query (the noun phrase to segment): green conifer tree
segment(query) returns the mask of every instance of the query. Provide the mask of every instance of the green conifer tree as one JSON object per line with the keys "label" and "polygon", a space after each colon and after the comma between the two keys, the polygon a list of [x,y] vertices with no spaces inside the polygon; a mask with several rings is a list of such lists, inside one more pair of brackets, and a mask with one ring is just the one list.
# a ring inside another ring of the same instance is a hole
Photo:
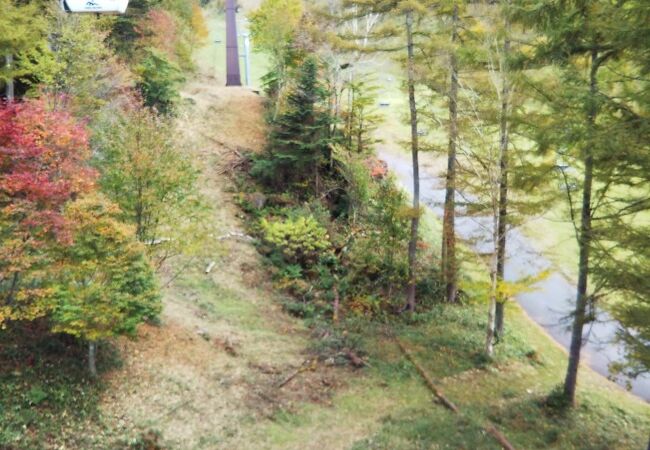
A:
{"label": "green conifer tree", "polygon": [[318,194],[322,190],[321,170],[326,162],[331,159],[331,139],[329,135],[330,117],[324,104],[327,94],[318,80],[318,63],[314,57],[307,57],[298,71],[294,87],[288,95],[285,110],[272,125],[268,154],[257,161],[252,173],[275,187],[309,187],[309,191]]}

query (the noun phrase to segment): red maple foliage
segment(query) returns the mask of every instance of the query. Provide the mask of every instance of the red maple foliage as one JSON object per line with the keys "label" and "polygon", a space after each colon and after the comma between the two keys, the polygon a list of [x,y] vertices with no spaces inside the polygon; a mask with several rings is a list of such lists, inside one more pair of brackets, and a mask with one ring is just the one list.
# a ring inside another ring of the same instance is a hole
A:
{"label": "red maple foliage", "polygon": [[20,224],[28,228],[43,227],[56,232],[62,219],[61,208],[65,202],[93,188],[96,174],[87,164],[90,154],[88,135],[84,126],[78,123],[68,113],[60,111],[47,111],[43,103],[38,101],[7,104],[0,108],[0,206],[4,213],[10,212],[15,218],[21,218]]}
{"label": "red maple foliage", "polygon": [[48,262],[46,246],[51,243],[68,244],[71,240],[69,230],[63,215],[63,206],[69,201],[93,189],[97,174],[88,165],[90,150],[86,128],[65,111],[48,111],[44,101],[29,101],[22,103],[0,104],[0,326],[7,317],[17,319],[35,316],[28,304],[22,305],[23,314],[7,309],[20,299],[25,303],[33,296],[38,296],[41,289],[33,280],[28,281],[30,288],[21,291],[19,280],[29,278],[28,274]]}

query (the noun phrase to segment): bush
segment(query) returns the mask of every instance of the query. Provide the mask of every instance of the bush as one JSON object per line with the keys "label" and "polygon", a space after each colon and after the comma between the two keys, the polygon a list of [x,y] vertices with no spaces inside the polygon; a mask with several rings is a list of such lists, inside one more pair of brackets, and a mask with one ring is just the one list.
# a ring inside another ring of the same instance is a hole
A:
{"label": "bush", "polygon": [[330,244],[327,232],[312,216],[308,216],[276,222],[272,222],[262,219],[261,224],[264,241],[273,247],[274,252],[280,253],[286,263],[300,266],[306,268],[313,266],[319,259],[321,252],[325,252],[330,248]]}
{"label": "bush", "polygon": [[403,214],[405,202],[404,195],[388,180],[381,183],[373,189],[372,196],[373,200],[364,221],[364,231],[351,244],[345,256],[345,264],[348,269],[349,284],[355,289],[350,294],[358,297],[379,291],[390,300],[394,293],[400,292],[408,276],[407,255],[406,251],[409,234],[409,227],[408,218]]}

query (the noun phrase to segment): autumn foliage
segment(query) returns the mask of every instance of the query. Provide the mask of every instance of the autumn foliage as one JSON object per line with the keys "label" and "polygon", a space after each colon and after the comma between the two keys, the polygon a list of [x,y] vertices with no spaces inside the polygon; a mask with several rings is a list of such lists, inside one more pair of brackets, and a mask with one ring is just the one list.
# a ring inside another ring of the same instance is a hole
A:
{"label": "autumn foliage", "polygon": [[176,20],[171,13],[161,8],[157,8],[149,10],[145,17],[136,28],[140,36],[140,42],[147,47],[152,47],[164,52],[169,59],[175,60],[179,36],[179,32]]}
{"label": "autumn foliage", "polygon": [[87,134],[84,128],[65,112],[47,110],[41,101],[6,104],[0,108],[0,251],[0,325],[9,320],[31,319],[47,314],[49,291],[43,271],[51,262],[46,248],[53,244],[66,244],[71,242],[68,223],[63,215],[63,207],[68,201],[93,189],[96,177],[95,172],[86,164],[90,154]]}

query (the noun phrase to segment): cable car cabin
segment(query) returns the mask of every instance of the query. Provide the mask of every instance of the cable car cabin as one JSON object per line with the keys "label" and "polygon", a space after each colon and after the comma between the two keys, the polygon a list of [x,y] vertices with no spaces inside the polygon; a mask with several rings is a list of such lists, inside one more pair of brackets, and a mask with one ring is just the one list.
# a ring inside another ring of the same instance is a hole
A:
{"label": "cable car cabin", "polygon": [[67,12],[76,13],[114,14],[125,14],[129,0],[61,0],[60,3],[63,10]]}

